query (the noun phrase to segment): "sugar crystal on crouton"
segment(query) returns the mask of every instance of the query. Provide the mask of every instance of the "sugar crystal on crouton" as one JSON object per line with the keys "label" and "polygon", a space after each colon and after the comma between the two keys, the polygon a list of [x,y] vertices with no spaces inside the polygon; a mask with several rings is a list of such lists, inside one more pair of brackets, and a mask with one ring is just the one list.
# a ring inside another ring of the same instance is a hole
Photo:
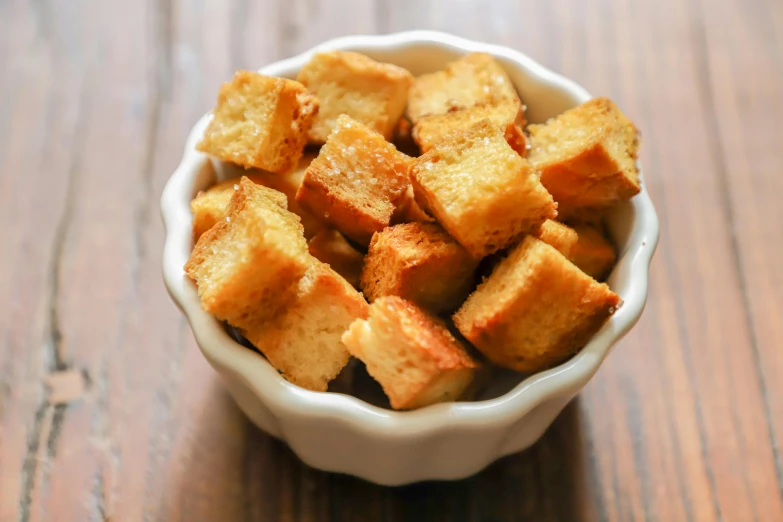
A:
{"label": "sugar crystal on crouton", "polygon": [[373,234],[388,226],[397,204],[403,196],[409,183],[410,158],[399,152],[379,134],[345,115],[341,115],[337,120],[337,126],[321,149],[318,156],[309,166],[297,194],[297,203],[317,217],[323,219],[348,237],[364,245],[368,244]]}

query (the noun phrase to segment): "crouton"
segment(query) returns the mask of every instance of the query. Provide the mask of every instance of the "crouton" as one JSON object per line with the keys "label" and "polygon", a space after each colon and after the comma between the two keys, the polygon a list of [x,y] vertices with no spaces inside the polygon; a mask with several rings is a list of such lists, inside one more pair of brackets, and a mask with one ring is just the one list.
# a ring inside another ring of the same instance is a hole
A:
{"label": "crouton", "polygon": [[640,191],[639,173],[636,164],[639,142],[637,129],[610,99],[597,98],[578,106],[543,124],[528,126],[531,148],[528,156],[534,167],[541,172],[541,181],[557,202],[561,219],[578,216],[582,213],[604,209],[620,201],[629,199]]}
{"label": "crouton", "polygon": [[435,219],[421,209],[421,207],[416,202],[413,188],[410,184],[405,193],[398,204],[391,218],[391,224],[396,224],[414,222],[435,222]]}
{"label": "crouton", "polygon": [[[192,201],[190,206],[193,217],[193,234],[196,241],[204,233],[226,217],[228,206],[235,191],[239,186],[239,179],[232,179],[217,184],[204,191],[200,191]],[[287,208],[287,202],[284,194],[269,191],[265,194],[274,200],[283,208]],[[260,183],[259,178],[250,174],[247,178],[256,183]]]}
{"label": "crouton", "polygon": [[530,164],[509,146],[499,128],[486,118],[475,124],[465,132],[453,134],[413,162],[411,179],[417,202],[425,211],[434,216],[447,231],[475,257],[482,257],[509,246],[518,237],[535,229],[546,220],[557,216],[556,206],[551,196],[541,184],[537,173],[531,168]]}
{"label": "crouton", "polygon": [[413,77],[407,70],[391,64],[378,62],[364,55],[352,52],[334,51],[316,54],[301,70],[297,79],[318,97],[321,105],[320,110],[309,133],[309,140],[314,143],[324,143],[336,126],[337,118],[344,113],[382,135],[389,141],[392,137],[397,123],[403,113],[406,103],[409,89],[413,81]]}
{"label": "crouton", "polygon": [[[253,182],[271,188],[280,193],[277,198],[281,201],[281,205],[289,210],[300,217],[304,230],[305,238],[309,239],[314,236],[320,231],[326,228],[322,223],[300,207],[295,200],[296,192],[304,175],[304,171],[315,156],[313,153],[303,156],[296,169],[287,173],[277,174],[256,169],[252,169],[246,176]],[[193,216],[193,233],[196,240],[217,222],[225,218],[229,202],[239,182],[239,178],[228,180],[217,184],[204,191],[200,191],[191,203],[191,209]]]}
{"label": "crouton", "polygon": [[471,53],[447,65],[445,69],[416,78],[408,96],[407,116],[416,125],[423,116],[441,114],[478,105],[488,104],[493,105],[502,100],[512,100],[517,98],[517,93],[511,81],[503,69],[491,55],[483,53]]}
{"label": "crouton", "polygon": [[298,82],[286,79],[267,77],[251,71],[238,71],[231,82],[224,83],[221,88],[213,115],[201,141],[197,145],[197,149],[225,161],[232,162],[247,168],[254,167],[274,172],[285,172],[296,166],[307,140],[307,134],[319,109],[318,100]]}
{"label": "crouton", "polygon": [[577,241],[570,255],[570,260],[585,273],[598,281],[604,281],[614,266],[616,259],[616,254],[612,245],[597,228],[587,225],[576,225],[574,229],[578,237]]}
{"label": "crouton", "polygon": [[534,235],[544,242],[552,246],[567,258],[570,258],[571,253],[577,243],[578,238],[575,230],[568,226],[550,219],[545,221]]}
{"label": "crouton", "polygon": [[456,400],[469,385],[478,366],[443,324],[414,305],[396,296],[388,296],[378,299],[369,306],[369,319],[355,321],[343,336],[343,341],[351,355],[365,363],[368,373],[380,383],[393,409],[414,409],[436,403]]}
{"label": "crouton", "polygon": [[399,152],[379,134],[342,114],[337,120],[337,126],[307,170],[296,197],[298,203],[315,216],[323,219],[348,237],[364,245],[368,244],[374,232],[379,231],[388,226],[396,205],[404,194],[409,182],[410,158]]}
{"label": "crouton", "polygon": [[300,217],[304,230],[305,238],[309,239],[315,236],[318,232],[327,228],[321,221],[305,210],[296,202],[296,194],[305,174],[306,170],[317,155],[313,153],[306,153],[302,157],[295,169],[287,173],[278,174],[262,171],[258,171],[250,178],[255,182],[279,191],[287,196],[289,210]]}
{"label": "crouton", "polygon": [[527,141],[523,130],[526,122],[522,105],[518,98],[503,100],[494,105],[487,104],[479,105],[443,114],[438,114],[422,117],[417,123],[413,131],[413,136],[422,153],[426,153],[436,144],[443,141],[448,134],[455,131],[465,131],[480,120],[489,119],[503,130],[507,141],[514,150],[523,157],[527,154]]}
{"label": "crouton", "polygon": [[309,241],[308,246],[310,254],[319,260],[327,264],[350,283],[353,287],[360,288],[360,276],[364,262],[364,255],[355,249],[336,229],[324,229],[317,234]]}
{"label": "crouton", "polygon": [[553,247],[532,236],[527,236],[474,292],[453,317],[456,326],[468,340],[496,364],[522,372],[536,372],[562,362],[582,348],[612,314],[621,301],[605,284],[597,282],[582,272]]}
{"label": "crouton", "polygon": [[354,320],[367,317],[368,306],[361,294],[352,287],[339,275],[323,263],[314,260],[296,287],[295,297],[271,320],[257,324],[243,331],[246,338],[263,353],[268,360],[287,380],[304,388],[316,391],[326,391],[329,382],[336,377],[351,358],[340,338]]}
{"label": "crouton", "polygon": [[463,302],[475,285],[474,273],[478,262],[440,226],[434,223],[406,223],[387,228],[373,236],[361,276],[361,286],[365,295],[371,302],[383,296],[395,295],[410,301],[434,313],[453,311]]}
{"label": "crouton", "polygon": [[272,315],[283,303],[288,291],[305,273],[310,259],[299,218],[285,208],[280,193],[254,183],[244,176],[232,196],[226,217],[200,237],[185,267],[186,274],[196,282],[203,309],[218,318],[240,328],[246,328]]}

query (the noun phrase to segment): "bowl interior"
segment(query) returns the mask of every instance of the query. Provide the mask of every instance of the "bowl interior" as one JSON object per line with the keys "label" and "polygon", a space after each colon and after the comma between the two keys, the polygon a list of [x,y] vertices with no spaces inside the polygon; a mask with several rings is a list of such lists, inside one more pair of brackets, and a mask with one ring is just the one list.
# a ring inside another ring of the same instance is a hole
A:
{"label": "bowl interior", "polygon": [[[200,346],[211,363],[217,367],[228,367],[270,400],[292,400],[332,409],[336,413],[360,415],[371,411],[378,417],[397,422],[404,416],[441,415],[451,420],[480,413],[487,414],[492,408],[510,418],[534,407],[548,396],[564,389],[575,392],[592,376],[614,342],[632,327],[641,313],[647,293],[647,270],[658,236],[657,219],[649,197],[644,189],[640,195],[612,210],[608,220],[609,232],[618,252],[618,262],[608,281],[613,290],[623,299],[624,305],[578,355],[557,367],[528,377],[511,372],[499,371],[477,401],[436,405],[413,412],[391,412],[341,394],[322,394],[303,390],[283,380],[261,356],[236,343],[214,319],[200,309],[193,284],[185,280],[182,268],[192,247],[190,238],[183,238],[169,251],[167,238],[166,280],[171,293],[189,317]],[[530,122],[541,122],[589,99],[590,95],[578,85],[547,70],[521,54],[506,48],[472,42],[436,33],[414,34],[396,35],[373,37],[349,37],[328,42],[306,53],[264,67],[259,71],[267,75],[293,78],[315,51],[339,49],[361,52],[375,59],[404,67],[416,75],[441,70],[447,63],[471,51],[490,52],[500,61],[528,108],[527,115]],[[242,175],[242,169],[211,159],[193,149],[209,120],[206,115],[194,128],[188,141],[183,162],[167,187],[162,203],[168,234],[175,232],[167,217],[167,206],[180,206],[168,211],[186,222],[188,234],[191,219],[187,204],[198,191],[206,188],[215,181]],[[273,391],[251,381],[271,378],[279,381]],[[289,393],[288,399],[281,398],[280,393]]]}

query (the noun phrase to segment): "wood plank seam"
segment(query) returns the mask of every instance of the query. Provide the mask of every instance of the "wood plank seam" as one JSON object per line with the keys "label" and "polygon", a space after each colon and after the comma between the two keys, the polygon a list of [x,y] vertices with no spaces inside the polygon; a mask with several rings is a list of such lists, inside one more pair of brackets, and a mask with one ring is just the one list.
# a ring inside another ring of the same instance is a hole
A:
{"label": "wood plank seam", "polygon": [[713,95],[707,38],[703,13],[698,17],[699,23],[694,32],[699,36],[694,46],[699,54],[698,66],[696,71],[706,118],[705,124],[710,152],[719,182],[718,186],[724,210],[730,225],[728,232],[737,281],[742,297],[743,319],[746,324],[756,376],[762,401],[762,405],[767,426],[770,445],[773,455],[780,495],[783,501],[783,462],[780,449],[777,444],[778,438],[771,417],[768,388],[761,366],[761,359],[758,341],[751,313],[749,290],[745,274],[744,263],[737,236],[737,226],[736,213],[731,199],[728,176],[724,160],[725,150],[718,128],[719,124],[716,114],[718,109]]}
{"label": "wood plank seam", "polygon": [[[43,347],[50,362],[49,372],[68,370],[63,353],[59,306],[62,264],[73,220],[76,196],[81,183],[81,157],[86,141],[86,123],[91,112],[92,86],[89,82],[92,70],[87,70],[79,101],[77,122],[74,131],[71,147],[74,152],[69,168],[64,207],[56,226],[49,268],[48,294],[48,323],[44,330],[48,338]],[[19,506],[20,521],[25,522],[29,520],[38,471],[38,454],[41,439],[47,439],[47,457],[52,458],[56,453],[56,446],[65,416],[67,405],[51,406],[45,396],[42,396],[29,437],[22,469],[23,485],[20,495]],[[54,416],[47,427],[48,433],[44,433],[44,418],[50,413]],[[49,412],[53,407],[54,413]]]}

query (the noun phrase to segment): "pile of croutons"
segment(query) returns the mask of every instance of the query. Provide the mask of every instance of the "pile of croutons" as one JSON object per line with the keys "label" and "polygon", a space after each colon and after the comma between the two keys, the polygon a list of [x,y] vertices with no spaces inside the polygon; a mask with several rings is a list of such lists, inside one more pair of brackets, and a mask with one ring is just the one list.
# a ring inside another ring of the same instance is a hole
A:
{"label": "pile of croutons", "polygon": [[523,102],[500,64],[488,54],[471,53],[433,73],[414,78],[406,69],[351,52],[316,53],[294,81],[241,70],[222,87],[210,122],[197,148],[217,159],[249,169],[244,177],[224,182],[198,194],[191,203],[196,244],[184,270],[195,283],[204,309],[241,332],[287,380],[306,388],[323,392],[355,356],[383,389],[394,409],[411,409],[464,397],[480,368],[493,364],[522,372],[536,372],[562,362],[577,352],[616,310],[621,300],[602,282],[615,263],[615,253],[600,226],[603,212],[641,190],[636,160],[639,143],[637,130],[609,99],[594,99],[540,125],[527,125]]}

